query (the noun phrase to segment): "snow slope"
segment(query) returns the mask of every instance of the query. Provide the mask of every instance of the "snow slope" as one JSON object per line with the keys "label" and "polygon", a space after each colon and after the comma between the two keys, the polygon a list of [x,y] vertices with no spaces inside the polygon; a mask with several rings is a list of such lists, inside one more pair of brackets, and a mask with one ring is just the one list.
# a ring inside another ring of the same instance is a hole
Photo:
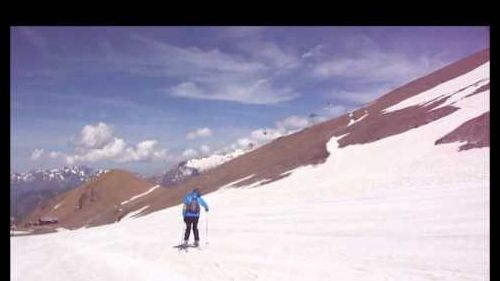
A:
{"label": "snow slope", "polygon": [[[489,90],[481,93],[453,100],[458,110],[438,120],[397,135],[361,145],[338,146],[339,137],[330,139],[326,147],[331,154],[322,165],[299,167],[287,177],[258,187],[234,188],[227,186],[204,197],[210,207],[210,213],[202,214],[199,226],[202,239],[202,250],[190,249],[187,253],[171,248],[180,242],[183,228],[180,205],[138,218],[128,218],[119,224],[36,236],[11,237],[11,280],[57,281],[62,280],[205,280],[451,280],[489,280],[489,176],[489,146],[458,152],[461,142],[435,145],[435,141],[467,121],[489,110]],[[404,106],[426,102],[421,97]],[[489,77],[489,69],[483,69],[482,79]]]}
{"label": "snow slope", "polygon": [[447,105],[452,104],[462,98],[464,98],[482,86],[489,83],[489,75],[490,63],[488,62],[465,74],[441,84],[406,100],[387,109],[384,111],[387,112],[403,109],[415,105],[422,105],[427,103],[430,101],[434,101],[438,98],[450,97],[446,102],[438,107],[443,107]]}

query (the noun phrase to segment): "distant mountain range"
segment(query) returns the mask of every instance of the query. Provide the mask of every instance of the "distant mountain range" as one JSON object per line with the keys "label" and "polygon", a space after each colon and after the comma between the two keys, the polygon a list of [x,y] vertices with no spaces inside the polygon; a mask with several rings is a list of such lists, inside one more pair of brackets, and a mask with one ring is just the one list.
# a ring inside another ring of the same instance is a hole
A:
{"label": "distant mountain range", "polygon": [[[44,205],[59,194],[70,191],[79,187],[87,182],[91,179],[99,176],[107,172],[107,170],[91,168],[83,165],[82,166],[66,167],[55,169],[44,169],[34,170],[23,173],[12,173],[10,182],[11,188],[11,217],[16,221],[20,221],[35,209]],[[238,149],[230,153],[216,153],[212,155],[181,162],[173,166],[160,174],[149,177],[144,177],[136,173],[130,173],[135,177],[160,186],[170,188],[175,186],[192,177],[195,177],[228,161],[245,153],[245,150]]]}
{"label": "distant mountain range", "polygon": [[151,182],[155,183],[164,187],[172,187],[186,179],[190,177],[199,175],[200,173],[197,169],[190,167],[186,166],[187,162],[186,160],[175,165],[169,169],[158,175],[154,175],[145,179]]}
{"label": "distant mountain range", "polygon": [[18,220],[26,215],[46,200],[55,196],[60,193],[67,191],[78,186],[92,178],[96,177],[107,172],[107,170],[90,168],[86,166],[75,166],[73,167],[65,167],[58,169],[46,169],[34,170],[23,173],[12,173],[10,179],[10,207],[11,217]]}
{"label": "distant mountain range", "polygon": [[48,186],[53,183],[57,183],[82,182],[93,176],[102,174],[107,171],[103,169],[95,169],[87,167],[82,165],[83,166],[65,167],[57,169],[45,169],[33,170],[28,172],[22,173],[11,173],[11,184],[18,185],[22,184],[39,183],[44,182]]}

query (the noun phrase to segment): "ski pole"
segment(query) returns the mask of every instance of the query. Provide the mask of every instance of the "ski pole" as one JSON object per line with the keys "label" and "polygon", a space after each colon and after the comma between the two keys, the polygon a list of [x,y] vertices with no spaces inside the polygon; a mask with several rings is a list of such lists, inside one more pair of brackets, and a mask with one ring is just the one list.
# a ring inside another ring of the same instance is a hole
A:
{"label": "ski pole", "polygon": [[185,225],[183,219],[181,221],[181,237],[180,244],[183,244],[184,242],[185,228],[184,230]]}
{"label": "ski pole", "polygon": [[209,244],[208,235],[208,212],[206,212],[206,220],[205,218],[206,224],[206,242],[207,246]]}
{"label": "ski pole", "polygon": [[184,242],[185,232],[187,229],[187,225],[184,220],[184,207],[186,206],[183,206],[182,213],[182,218],[180,224],[181,222],[181,228],[183,231],[181,233],[181,239],[180,244],[183,244]]}

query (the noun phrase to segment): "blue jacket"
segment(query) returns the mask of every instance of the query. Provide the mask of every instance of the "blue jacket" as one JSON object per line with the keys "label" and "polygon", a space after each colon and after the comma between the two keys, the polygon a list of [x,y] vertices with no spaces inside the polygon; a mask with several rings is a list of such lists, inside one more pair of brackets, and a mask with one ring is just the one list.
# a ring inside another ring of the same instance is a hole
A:
{"label": "blue jacket", "polygon": [[186,208],[187,204],[191,202],[192,199],[197,200],[199,204],[199,205],[204,207],[207,212],[208,210],[208,206],[206,202],[199,196],[194,192],[190,192],[186,194],[183,201],[184,204],[183,209],[183,217],[198,217],[200,216],[200,212],[191,212],[186,210]]}

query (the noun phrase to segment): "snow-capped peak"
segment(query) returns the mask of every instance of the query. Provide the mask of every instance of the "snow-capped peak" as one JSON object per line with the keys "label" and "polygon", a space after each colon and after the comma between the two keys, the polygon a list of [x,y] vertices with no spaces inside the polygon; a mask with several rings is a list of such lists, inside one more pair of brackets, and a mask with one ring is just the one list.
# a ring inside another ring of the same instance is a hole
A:
{"label": "snow-capped peak", "polygon": [[201,172],[214,168],[224,163],[245,153],[249,150],[237,149],[230,153],[222,154],[217,153],[203,158],[192,159],[188,161],[185,166],[191,168],[195,169]]}
{"label": "snow-capped peak", "polygon": [[79,178],[83,181],[95,176],[102,174],[108,170],[87,168],[86,166],[75,166],[70,168],[66,167],[60,168],[45,169],[41,169],[33,170],[22,173],[11,173],[11,184],[22,183],[27,183],[32,182],[37,180],[42,181],[63,181],[70,178]]}

